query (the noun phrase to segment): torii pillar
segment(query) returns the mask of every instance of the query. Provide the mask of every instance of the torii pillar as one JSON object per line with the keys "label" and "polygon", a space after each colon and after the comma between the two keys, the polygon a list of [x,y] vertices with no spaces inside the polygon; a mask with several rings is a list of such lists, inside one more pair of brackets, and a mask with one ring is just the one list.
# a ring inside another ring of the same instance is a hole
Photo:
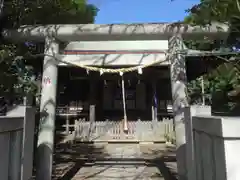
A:
{"label": "torii pillar", "polygon": [[173,105],[174,121],[176,137],[176,143],[177,149],[176,153],[177,159],[177,165],[179,177],[180,180],[186,180],[187,178],[187,161],[186,146],[185,123],[185,118],[184,114],[186,109],[185,107],[188,107],[187,90],[187,86],[186,88],[187,82],[185,62],[185,57],[181,52],[184,48],[184,44],[181,35],[176,34],[169,39],[169,55],[170,67],[170,71],[172,94]]}
{"label": "torii pillar", "polygon": [[55,39],[51,37],[47,37],[45,41],[45,55],[43,65],[42,89],[41,95],[40,114],[40,118],[38,138],[37,151],[38,155],[37,160],[37,169],[36,180],[52,180],[52,166],[54,146],[55,121],[56,113],[56,92],[57,88],[58,70],[58,65],[56,59],[54,58],[59,52],[59,45]]}

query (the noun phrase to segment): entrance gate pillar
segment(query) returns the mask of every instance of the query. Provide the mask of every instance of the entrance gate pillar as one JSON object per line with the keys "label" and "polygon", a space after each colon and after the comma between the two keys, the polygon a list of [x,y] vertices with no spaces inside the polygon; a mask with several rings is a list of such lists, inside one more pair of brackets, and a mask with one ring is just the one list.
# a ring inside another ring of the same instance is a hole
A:
{"label": "entrance gate pillar", "polygon": [[185,125],[184,112],[186,107],[188,106],[187,94],[187,90],[186,83],[187,83],[185,63],[185,58],[181,51],[183,50],[184,46],[184,44],[181,35],[175,35],[169,39],[169,55],[170,67],[170,71],[172,94],[173,105],[174,121],[176,136],[176,143],[177,149],[176,153],[177,159],[177,165],[178,169],[179,177],[180,180],[185,180],[187,179],[186,156],[186,146]]}
{"label": "entrance gate pillar", "polygon": [[40,115],[40,119],[38,137],[37,152],[38,154],[36,178],[38,180],[51,180],[52,170],[52,163],[54,147],[55,120],[56,114],[55,115],[56,109],[56,92],[57,88],[58,70],[58,66],[57,62],[55,58],[59,51],[59,45],[54,38],[48,37],[45,41],[45,55],[43,65],[42,89],[41,94]]}

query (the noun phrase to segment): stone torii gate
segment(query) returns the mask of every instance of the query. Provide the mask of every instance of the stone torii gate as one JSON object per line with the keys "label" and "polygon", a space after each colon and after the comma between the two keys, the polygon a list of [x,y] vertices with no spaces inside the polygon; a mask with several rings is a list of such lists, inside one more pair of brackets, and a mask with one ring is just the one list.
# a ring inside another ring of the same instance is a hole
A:
{"label": "stone torii gate", "polygon": [[[172,96],[176,135],[177,152],[177,159],[180,179],[186,179],[186,168],[183,168],[186,157],[186,148],[183,147],[186,142],[185,134],[184,113],[183,109],[188,106],[186,90],[186,81],[185,58],[184,54],[180,53],[184,48],[183,39],[202,39],[206,38],[215,39],[226,39],[229,33],[228,25],[216,24],[204,27],[196,26],[190,26],[185,24],[175,23],[155,23],[151,24],[110,24],[62,25],[30,26],[23,26],[18,29],[12,30],[5,30],[3,33],[4,37],[16,41],[40,41],[45,42],[45,55],[43,65],[43,70],[42,91],[40,111],[47,113],[47,116],[42,118],[40,122],[38,141],[38,157],[40,157],[38,162],[37,177],[38,180],[51,180],[54,140],[55,118],[56,100],[56,95],[58,71],[58,63],[65,58],[66,55],[59,55],[59,42],[82,41],[106,41],[115,40],[113,41],[124,40],[132,41],[139,40],[168,40],[168,48],[169,56],[167,57],[169,61],[171,74]],[[74,56],[73,59],[78,60],[78,56]]]}

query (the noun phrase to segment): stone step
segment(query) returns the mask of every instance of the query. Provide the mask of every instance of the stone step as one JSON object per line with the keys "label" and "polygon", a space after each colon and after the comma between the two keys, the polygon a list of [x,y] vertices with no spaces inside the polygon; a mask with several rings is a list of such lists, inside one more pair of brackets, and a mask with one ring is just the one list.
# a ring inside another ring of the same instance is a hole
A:
{"label": "stone step", "polygon": [[119,166],[113,165],[115,166],[110,165],[98,166],[94,165],[96,166],[80,168],[82,169],[75,175],[75,176],[72,180],[86,179],[93,180],[110,180],[122,179],[126,180],[145,179],[149,179],[149,180],[153,179],[158,180],[163,180],[161,174],[160,174],[158,169],[154,167],[138,166]]}
{"label": "stone step", "polygon": [[97,161],[93,163],[95,164],[93,165],[99,165],[97,166],[102,165],[102,166],[106,165],[119,165],[134,166],[141,166],[141,165],[143,166],[147,164],[145,161]]}

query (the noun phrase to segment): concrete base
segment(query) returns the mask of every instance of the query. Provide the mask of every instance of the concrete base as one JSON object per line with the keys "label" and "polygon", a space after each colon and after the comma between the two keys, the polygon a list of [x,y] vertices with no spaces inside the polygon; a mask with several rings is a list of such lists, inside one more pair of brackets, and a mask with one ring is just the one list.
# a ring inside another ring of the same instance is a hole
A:
{"label": "concrete base", "polygon": [[240,139],[240,133],[239,129],[240,125],[240,117],[199,117],[195,116],[197,117],[193,117],[193,121],[194,153],[196,174],[196,178],[199,179],[210,180],[214,179],[219,180],[236,180],[240,179],[240,163],[239,159]]}

